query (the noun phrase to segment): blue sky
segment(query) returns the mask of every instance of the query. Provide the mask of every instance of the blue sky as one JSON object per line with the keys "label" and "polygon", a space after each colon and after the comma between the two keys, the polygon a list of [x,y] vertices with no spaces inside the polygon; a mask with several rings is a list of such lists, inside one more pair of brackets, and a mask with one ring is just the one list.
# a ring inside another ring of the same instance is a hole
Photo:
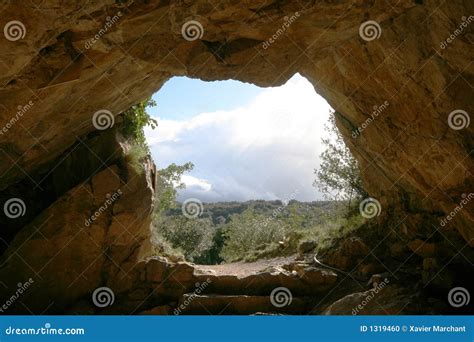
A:
{"label": "blue sky", "polygon": [[285,200],[296,195],[297,200],[309,201],[323,198],[312,185],[314,178],[313,170],[319,165],[319,155],[322,151],[321,138],[328,136],[323,127],[329,116],[330,108],[326,101],[315,92],[311,84],[303,77],[296,75],[283,86],[272,88],[262,88],[236,81],[205,82],[186,78],[174,78],[167,82],[153,98],[157,101],[157,106],[149,111],[158,121],[158,128],[154,130],[147,128],[145,132],[154,159],[159,169],[173,163],[182,164],[190,161],[195,164],[194,170],[182,178],[187,186],[185,190],[180,190],[178,199],[182,201],[191,198],[197,198],[205,202],[228,201],[243,201],[252,199]]}
{"label": "blue sky", "polygon": [[200,113],[232,109],[246,104],[253,100],[264,89],[254,85],[233,80],[223,81],[205,82],[198,79],[193,79],[185,77],[174,77],[167,82],[158,92],[153,95],[153,99],[158,103],[158,106],[151,108],[148,112],[155,117],[178,120],[188,119]]}

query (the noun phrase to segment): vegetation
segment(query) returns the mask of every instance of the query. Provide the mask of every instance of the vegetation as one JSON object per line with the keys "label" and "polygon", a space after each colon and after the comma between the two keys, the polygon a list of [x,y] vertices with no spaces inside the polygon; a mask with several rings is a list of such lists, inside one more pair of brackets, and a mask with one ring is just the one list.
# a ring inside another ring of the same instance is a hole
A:
{"label": "vegetation", "polygon": [[176,207],[177,189],[181,189],[185,187],[185,184],[181,182],[181,178],[184,173],[192,170],[194,166],[190,161],[187,164],[181,165],[172,164],[165,168],[158,170],[156,193],[157,202],[155,208],[156,215],[160,215],[165,211]]}
{"label": "vegetation", "polygon": [[123,136],[131,145],[126,157],[127,163],[138,173],[143,171],[142,161],[150,154],[149,147],[144,132],[145,126],[149,125],[154,129],[158,125],[157,121],[150,116],[145,109],[157,105],[151,98],[148,98],[132,106],[121,114],[123,120],[120,126],[120,131]]}
{"label": "vegetation", "polygon": [[[189,162],[183,165],[172,164],[158,171],[156,201],[153,223],[153,241],[156,254],[203,264],[214,264],[241,260],[252,261],[262,258],[274,257],[295,254],[301,241],[310,240],[316,241],[319,249],[324,249],[331,245],[332,241],[361,226],[362,220],[359,215],[352,215],[347,210],[347,202],[351,208],[351,201],[365,195],[359,173],[357,161],[352,157],[335,125],[335,117],[331,116],[327,129],[337,138],[322,140],[327,149],[321,155],[321,168],[315,171],[317,178],[315,184],[324,194],[338,193],[331,201],[305,202],[291,201],[285,204],[280,201],[264,201],[232,202],[204,204],[204,210],[198,218],[189,218],[183,215],[181,206],[177,201],[177,190],[184,187],[181,178],[183,174],[192,170],[194,165]],[[156,105],[150,98],[130,108],[123,115],[123,135],[134,142],[131,155],[131,163],[137,163],[149,153],[143,130],[146,124],[156,128],[157,122],[146,113],[146,107]]]}
{"label": "vegetation", "polygon": [[242,260],[249,261],[265,258],[289,255],[296,253],[299,243],[306,240],[314,240],[318,242],[318,247],[323,248],[329,246],[332,240],[346,234],[355,229],[363,222],[360,216],[346,217],[346,202],[325,201],[311,202],[304,202],[292,201],[286,205],[279,201],[267,201],[259,200],[244,202],[226,202],[203,204],[204,210],[201,216],[196,219],[189,219],[184,217],[178,205],[155,217],[155,236],[159,236],[158,241],[162,241],[164,245],[169,244],[172,248],[168,250],[168,256],[184,256],[187,260],[198,263],[213,264]]}
{"label": "vegetation", "polygon": [[154,129],[158,126],[158,122],[147,113],[147,108],[156,106],[156,102],[150,98],[148,98],[134,105],[124,112],[122,113],[123,121],[121,127],[121,132],[125,138],[133,142],[133,144],[143,148],[148,154],[149,150],[144,133],[144,127],[148,125]]}
{"label": "vegetation", "polygon": [[320,168],[314,171],[317,178],[313,184],[316,187],[328,198],[337,200],[348,201],[350,207],[354,199],[359,199],[366,196],[366,195],[360,175],[359,165],[344,142],[342,135],[337,128],[335,123],[338,113],[334,112],[330,117],[328,124],[326,126],[326,130],[334,135],[335,139],[321,139],[326,148],[324,152],[320,155],[321,161]]}

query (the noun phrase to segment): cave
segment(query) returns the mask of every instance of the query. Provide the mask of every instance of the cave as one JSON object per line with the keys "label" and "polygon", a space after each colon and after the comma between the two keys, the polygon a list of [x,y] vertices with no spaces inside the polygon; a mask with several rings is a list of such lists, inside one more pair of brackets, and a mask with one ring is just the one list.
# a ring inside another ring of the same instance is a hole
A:
{"label": "cave", "polygon": [[[150,257],[150,215],[153,209],[156,171],[152,159],[145,162],[141,173],[127,163],[128,144],[117,133],[123,111],[155,92],[172,76],[185,76],[206,81],[233,79],[265,87],[282,85],[297,72],[307,79],[337,112],[336,124],[360,164],[365,187],[383,208],[373,228],[384,237],[369,247],[372,252],[383,242],[400,268],[393,269],[393,285],[382,306],[386,313],[462,313],[472,307],[447,306],[447,293],[458,286],[471,293],[473,289],[467,278],[474,269],[474,207],[471,199],[474,186],[473,125],[469,123],[473,104],[474,69],[472,64],[473,2],[369,1],[260,0],[256,1],[113,1],[93,3],[46,1],[10,2],[0,5],[3,34],[0,40],[0,181],[1,225],[0,298],[10,303],[8,313],[40,314],[45,313],[172,313],[189,290],[207,281],[233,298],[245,288],[259,306],[259,293],[273,289],[277,283],[316,299],[317,313],[352,313],[351,299],[360,298],[360,286],[342,286],[330,270],[312,269],[305,274],[316,294],[284,272],[245,279],[199,274],[190,264]],[[92,293],[105,287],[115,304],[104,308],[91,302]],[[408,297],[413,288],[422,295],[423,301],[400,307],[389,301]],[[416,282],[395,274],[406,265],[427,278]],[[99,206],[116,194],[120,194],[98,219],[83,225]],[[250,313],[236,299],[235,313]],[[24,293],[18,300],[10,300],[20,287]],[[374,106],[385,108],[374,115]]]}

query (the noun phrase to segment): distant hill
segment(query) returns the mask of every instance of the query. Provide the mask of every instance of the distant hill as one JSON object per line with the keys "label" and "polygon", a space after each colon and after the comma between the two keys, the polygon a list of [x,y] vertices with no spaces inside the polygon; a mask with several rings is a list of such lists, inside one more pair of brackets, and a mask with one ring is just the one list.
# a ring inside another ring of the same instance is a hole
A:
{"label": "distant hill", "polygon": [[[268,201],[266,200],[252,200],[244,202],[238,202],[234,201],[228,202],[203,203],[203,212],[200,216],[200,218],[210,218],[215,225],[228,223],[233,214],[240,214],[249,208],[253,208],[255,212],[267,215],[272,215],[273,211],[278,210],[283,214],[289,214],[290,208],[296,208],[297,212],[303,215],[318,216],[318,214],[327,214],[332,212],[344,205],[342,202],[328,201],[299,202],[293,199],[286,204],[279,200]],[[169,216],[175,216],[182,215],[181,208],[181,202],[177,207],[169,210],[167,214]]]}

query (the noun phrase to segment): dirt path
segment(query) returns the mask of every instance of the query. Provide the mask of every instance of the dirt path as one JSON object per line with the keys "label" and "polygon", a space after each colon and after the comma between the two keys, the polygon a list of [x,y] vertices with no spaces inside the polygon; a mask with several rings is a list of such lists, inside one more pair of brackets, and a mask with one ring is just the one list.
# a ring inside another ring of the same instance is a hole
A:
{"label": "dirt path", "polygon": [[200,271],[204,273],[211,272],[214,274],[219,276],[224,275],[235,275],[239,277],[244,277],[253,273],[259,272],[269,268],[273,266],[279,266],[287,264],[295,261],[295,256],[291,256],[287,257],[282,257],[270,259],[265,259],[254,262],[249,263],[245,262],[240,262],[230,263],[218,265],[195,265],[196,270]]}

